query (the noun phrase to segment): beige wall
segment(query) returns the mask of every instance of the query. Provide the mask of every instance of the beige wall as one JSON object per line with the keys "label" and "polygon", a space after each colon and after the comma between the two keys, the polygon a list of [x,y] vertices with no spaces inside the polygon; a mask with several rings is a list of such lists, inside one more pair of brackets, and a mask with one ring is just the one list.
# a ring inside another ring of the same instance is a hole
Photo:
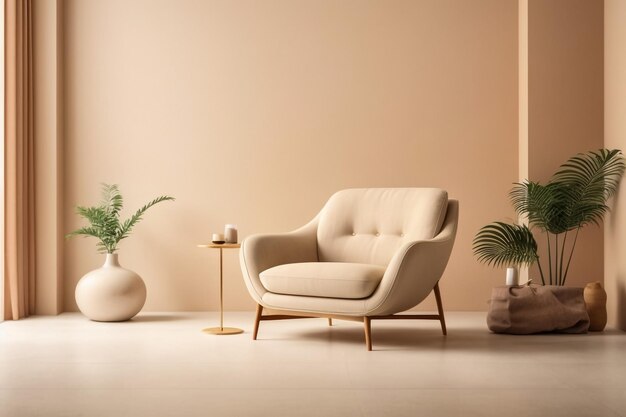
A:
{"label": "beige wall", "polygon": [[[517,108],[517,2],[512,0],[372,1],[171,1],[71,0],[66,2],[65,73],[64,225],[66,232],[81,224],[68,208],[97,201],[99,182],[120,183],[128,208],[135,208],[157,194],[168,193],[178,198],[176,202],[155,207],[121,248],[121,263],[143,275],[149,290],[146,310],[217,310],[217,253],[195,248],[226,223],[238,223],[242,236],[258,232],[290,230],[310,220],[334,191],[347,187],[440,186],[462,202],[459,237],[442,285],[445,307],[456,310],[485,310],[492,286],[502,282],[504,273],[476,264],[471,253],[471,239],[478,228],[489,221],[513,217],[506,195],[518,172]],[[65,243],[65,306],[75,310],[73,291],[79,277],[102,262],[91,240],[78,239]],[[253,308],[242,281],[235,252],[225,255],[226,309]]]}
{"label": "beige wall", "polygon": [[[176,195],[178,202],[155,208],[121,249],[122,263],[143,275],[149,287],[148,310],[216,310],[217,254],[194,248],[229,221],[238,223],[242,234],[293,229],[313,216],[331,193],[340,188],[367,186],[440,186],[463,203],[458,241],[442,285],[448,309],[485,310],[491,287],[501,282],[502,273],[476,264],[471,254],[471,237],[482,224],[513,217],[505,195],[513,181],[526,177],[544,181],[572,153],[601,147],[603,125],[602,2],[581,0],[462,1],[352,2],[206,2],[68,0],[63,14],[65,34],[57,31],[57,75],[55,111],[64,119],[48,119],[43,129],[52,140],[42,158],[53,178],[43,175],[41,181],[57,188],[40,188],[38,198],[54,209],[38,213],[40,243],[38,311],[75,310],[73,291],[79,277],[102,262],[91,240],[59,242],[61,235],[80,224],[69,207],[96,201],[99,181],[120,183],[129,208],[135,208],[159,193]],[[602,278],[602,230],[588,228],[582,234],[568,284],[577,285]],[[226,254],[227,309],[252,308],[240,276],[235,252]],[[51,295],[57,284],[64,288]]]}
{"label": "beige wall", "polygon": [[[605,92],[604,106],[605,112],[604,125],[606,146],[626,150],[626,24],[626,2],[619,0],[605,0],[604,7],[605,40],[604,44],[605,58]],[[626,331],[626,255],[626,218],[623,211],[626,206],[626,181],[622,181],[618,195],[614,203],[612,214],[608,218],[605,225],[605,281],[608,297],[609,323]]]}
{"label": "beige wall", "polygon": [[[536,181],[547,181],[563,162],[577,153],[603,148],[603,2],[594,0],[524,0],[519,4],[528,9],[520,11],[520,17],[526,16],[527,29],[519,33],[528,39],[520,39],[520,45],[527,48],[527,55],[520,55],[520,64],[525,70],[527,78],[526,90],[520,94],[520,106],[527,105],[525,119],[520,117],[520,160],[526,162],[528,166],[520,166],[520,176]],[[583,286],[590,281],[603,281],[603,229],[595,226],[589,226],[581,230],[567,280],[568,286]],[[545,235],[537,235],[546,276],[547,262]],[[531,277],[538,280],[540,274],[535,270],[531,270]],[[525,86],[523,76],[519,86]],[[568,241],[573,242],[571,234]]]}

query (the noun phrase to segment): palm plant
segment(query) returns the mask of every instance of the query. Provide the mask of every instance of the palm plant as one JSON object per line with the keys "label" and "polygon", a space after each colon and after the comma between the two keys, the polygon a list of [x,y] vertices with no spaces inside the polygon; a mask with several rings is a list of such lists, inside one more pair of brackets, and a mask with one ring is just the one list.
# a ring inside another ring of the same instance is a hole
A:
{"label": "palm plant", "polygon": [[[620,150],[601,149],[577,155],[571,158],[561,166],[546,185],[527,180],[515,184],[509,195],[513,206],[518,216],[526,218],[529,226],[495,222],[480,229],[474,239],[473,250],[479,261],[494,266],[530,266],[537,263],[543,284],[565,285],[580,229],[590,223],[598,225],[609,210],[607,200],[617,192],[619,182],[625,170],[624,158]],[[534,228],[545,234],[547,243],[547,278],[544,274],[533,233]]]}
{"label": "palm plant", "polygon": [[98,252],[112,254],[117,251],[117,247],[120,241],[128,237],[134,226],[139,222],[146,211],[151,207],[160,202],[170,200],[174,200],[174,198],[169,196],[161,196],[156,198],[145,205],[138,210],[127,220],[121,221],[120,216],[120,212],[123,207],[123,198],[117,185],[102,184],[102,198],[99,205],[90,207],[77,206],[76,210],[77,214],[86,219],[91,225],[82,227],[66,235],[67,239],[75,236],[94,237],[98,239]]}

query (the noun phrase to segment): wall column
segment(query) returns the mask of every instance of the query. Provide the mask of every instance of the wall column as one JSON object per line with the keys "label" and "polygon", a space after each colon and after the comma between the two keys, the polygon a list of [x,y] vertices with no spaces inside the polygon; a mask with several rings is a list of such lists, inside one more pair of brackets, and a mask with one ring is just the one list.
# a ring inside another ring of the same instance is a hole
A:
{"label": "wall column", "polygon": [[[626,16],[626,2],[619,0],[605,0],[604,5],[604,64],[605,83],[604,88],[604,112],[605,145],[610,148],[618,148],[626,151],[626,121],[624,117],[626,113],[626,51],[623,47],[626,43],[626,27],[624,23]],[[605,253],[604,257],[605,271],[605,285],[608,297],[607,305],[609,314],[609,325],[615,326],[626,331],[626,256],[626,216],[623,211],[626,206],[626,180],[622,180],[618,194],[615,198],[611,214],[606,218],[605,231]]]}
{"label": "wall column", "polygon": [[[519,89],[519,177],[537,181],[546,182],[564,161],[577,153],[603,148],[603,3],[599,1],[575,0],[519,0]],[[603,230],[592,225],[581,230],[567,281],[568,286],[583,286],[590,281],[603,281],[603,264],[600,260],[603,256]],[[545,236],[537,235],[540,253],[545,253]],[[532,268],[529,275],[537,280],[540,274]]]}
{"label": "wall column", "polygon": [[63,130],[62,115],[63,104],[62,71],[62,0],[33,0],[34,36],[35,129],[36,201],[36,314],[43,315],[58,314],[63,311],[62,286],[62,248],[64,235],[62,209],[63,196],[62,183],[62,134]]}

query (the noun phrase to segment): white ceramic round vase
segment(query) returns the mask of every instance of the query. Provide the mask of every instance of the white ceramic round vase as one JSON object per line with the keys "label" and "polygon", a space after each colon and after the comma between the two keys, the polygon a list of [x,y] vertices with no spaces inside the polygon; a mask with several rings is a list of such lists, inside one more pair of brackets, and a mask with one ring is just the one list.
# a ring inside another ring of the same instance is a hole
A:
{"label": "white ceramic round vase", "polygon": [[92,271],[83,276],[78,283],[75,292],[75,296],[78,307],[82,313],[90,319],[95,321],[110,322],[124,321],[132,318],[141,310],[145,302],[147,293],[145,284],[139,275],[132,271],[121,267],[118,261],[118,254],[107,254],[104,265],[100,268]]}

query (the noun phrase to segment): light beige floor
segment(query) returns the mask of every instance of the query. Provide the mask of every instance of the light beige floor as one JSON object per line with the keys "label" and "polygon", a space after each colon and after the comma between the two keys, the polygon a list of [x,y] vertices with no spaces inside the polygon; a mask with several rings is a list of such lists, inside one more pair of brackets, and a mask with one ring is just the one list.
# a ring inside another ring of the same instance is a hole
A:
{"label": "light beige floor", "polygon": [[67,313],[57,317],[38,317],[16,322],[0,322],[0,416],[85,416],[130,417],[187,416],[464,416],[568,416],[626,416],[626,333],[611,331],[600,334],[578,335],[508,336],[489,334],[482,313],[448,313],[449,335],[443,338],[436,322],[373,322],[374,352],[366,352],[360,324],[341,321],[329,329],[324,319],[312,319],[262,323],[258,342],[251,341],[252,313],[227,313],[226,324],[246,328],[246,334],[231,336],[214,336],[201,333],[200,329],[216,322],[217,313],[143,314],[127,323],[94,323],[77,314]]}

